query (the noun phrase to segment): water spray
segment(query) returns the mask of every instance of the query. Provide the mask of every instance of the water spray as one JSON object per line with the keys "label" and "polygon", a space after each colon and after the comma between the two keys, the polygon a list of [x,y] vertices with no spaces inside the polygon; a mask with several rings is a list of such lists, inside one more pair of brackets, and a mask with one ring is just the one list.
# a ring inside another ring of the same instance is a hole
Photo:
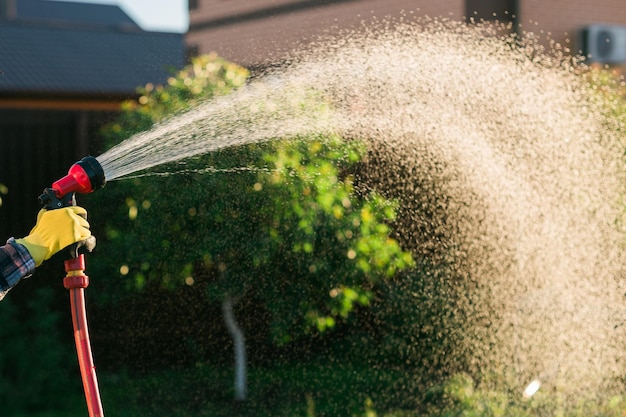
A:
{"label": "water spray", "polygon": [[533,380],[526,386],[526,387],[523,393],[523,397],[526,399],[529,399],[537,393],[542,384],[540,380],[537,378]]}
{"label": "water spray", "polygon": [[[84,289],[89,285],[89,278],[84,272],[85,268],[84,249],[91,251],[95,245],[95,238],[92,237],[86,241],[71,246],[71,257],[64,262],[66,275],[63,281],[65,288],[69,290],[74,334],[80,370],[90,417],[103,417],[103,412],[91,349],[88,330],[85,305]],[[67,175],[53,183],[51,187],[45,189],[39,200],[43,207],[50,210],[75,205],[75,193],[90,193],[103,187],[106,182],[103,168],[94,157],[87,156],[71,166]]]}

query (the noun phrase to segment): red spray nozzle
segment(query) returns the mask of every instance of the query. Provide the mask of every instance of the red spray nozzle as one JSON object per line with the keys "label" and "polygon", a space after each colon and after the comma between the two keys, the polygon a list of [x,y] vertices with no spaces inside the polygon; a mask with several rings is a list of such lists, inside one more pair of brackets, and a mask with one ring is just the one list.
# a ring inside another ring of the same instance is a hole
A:
{"label": "red spray nozzle", "polygon": [[83,193],[89,193],[104,187],[106,181],[103,168],[95,157],[87,156],[71,166],[67,175],[53,183],[51,188],[45,188],[43,194],[39,196],[39,201],[42,206],[47,209],[56,209],[75,204],[74,197],[74,192]]}
{"label": "red spray nozzle", "polygon": [[66,195],[73,192],[84,193],[89,193],[104,187],[106,180],[104,175],[104,171],[97,159],[91,156],[86,156],[71,166],[67,175],[53,183],[52,187],[57,197],[61,198]]}

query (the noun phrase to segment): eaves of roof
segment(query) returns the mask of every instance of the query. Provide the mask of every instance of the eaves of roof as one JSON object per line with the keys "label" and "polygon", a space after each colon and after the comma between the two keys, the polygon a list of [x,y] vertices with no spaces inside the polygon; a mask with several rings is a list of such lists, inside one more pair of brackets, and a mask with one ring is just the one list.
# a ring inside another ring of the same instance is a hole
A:
{"label": "eaves of roof", "polygon": [[32,0],[18,0],[15,5],[15,14],[14,18],[9,20],[44,24],[53,22],[69,25],[84,25],[110,27],[123,27],[134,28],[140,31],[140,27],[118,6],[109,4],[85,3],[66,1]]}

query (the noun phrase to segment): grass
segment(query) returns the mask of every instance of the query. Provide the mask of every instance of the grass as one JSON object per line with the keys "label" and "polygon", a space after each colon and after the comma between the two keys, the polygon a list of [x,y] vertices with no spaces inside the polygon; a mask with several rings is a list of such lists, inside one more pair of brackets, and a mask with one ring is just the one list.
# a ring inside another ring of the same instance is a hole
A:
{"label": "grass", "polygon": [[105,375],[101,384],[105,411],[118,417],[150,416],[155,417],[166,416],[170,417],[207,416],[222,417],[244,415],[252,415],[260,417],[302,417],[353,415],[365,410],[369,401],[391,395],[389,387],[393,386],[394,374],[350,365],[329,364],[302,367],[296,364],[270,369],[251,369],[249,377],[249,399],[244,402],[233,401],[232,369],[215,368],[201,364],[194,368],[177,371],[170,370],[140,377],[131,377],[120,375]]}
{"label": "grass", "polygon": [[[575,404],[557,406],[553,396],[541,392],[531,401],[517,401],[505,393],[477,387],[470,377],[462,374],[456,375],[443,385],[433,387],[436,399],[430,404],[420,404],[421,411],[417,411],[415,392],[400,381],[410,382],[410,375],[342,362],[326,363],[284,364],[269,368],[251,368],[249,376],[249,399],[244,402],[233,401],[232,368],[217,367],[204,363],[189,368],[161,370],[140,375],[101,373],[99,377],[105,415],[120,417],[225,417],[244,416],[267,417],[377,417],[458,416],[527,417],[565,415],[573,417],[626,417],[626,396],[616,395],[608,397],[603,401],[585,401]],[[70,391],[63,403],[63,409],[38,413],[4,414],[10,417],[86,417],[87,411],[82,392]]]}

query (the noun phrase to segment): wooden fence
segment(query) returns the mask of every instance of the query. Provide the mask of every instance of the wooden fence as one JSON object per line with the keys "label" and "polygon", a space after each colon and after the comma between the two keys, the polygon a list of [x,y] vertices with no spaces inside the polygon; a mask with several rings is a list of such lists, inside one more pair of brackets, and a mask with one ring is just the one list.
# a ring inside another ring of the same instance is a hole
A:
{"label": "wooden fence", "polygon": [[39,207],[37,198],[45,187],[49,187],[51,183],[65,175],[72,164],[87,154],[98,155],[101,151],[101,140],[98,132],[101,125],[111,116],[111,112],[31,110],[14,110],[2,109],[0,113],[0,209],[0,244],[4,242],[9,236],[20,237],[26,234],[34,224]]}

